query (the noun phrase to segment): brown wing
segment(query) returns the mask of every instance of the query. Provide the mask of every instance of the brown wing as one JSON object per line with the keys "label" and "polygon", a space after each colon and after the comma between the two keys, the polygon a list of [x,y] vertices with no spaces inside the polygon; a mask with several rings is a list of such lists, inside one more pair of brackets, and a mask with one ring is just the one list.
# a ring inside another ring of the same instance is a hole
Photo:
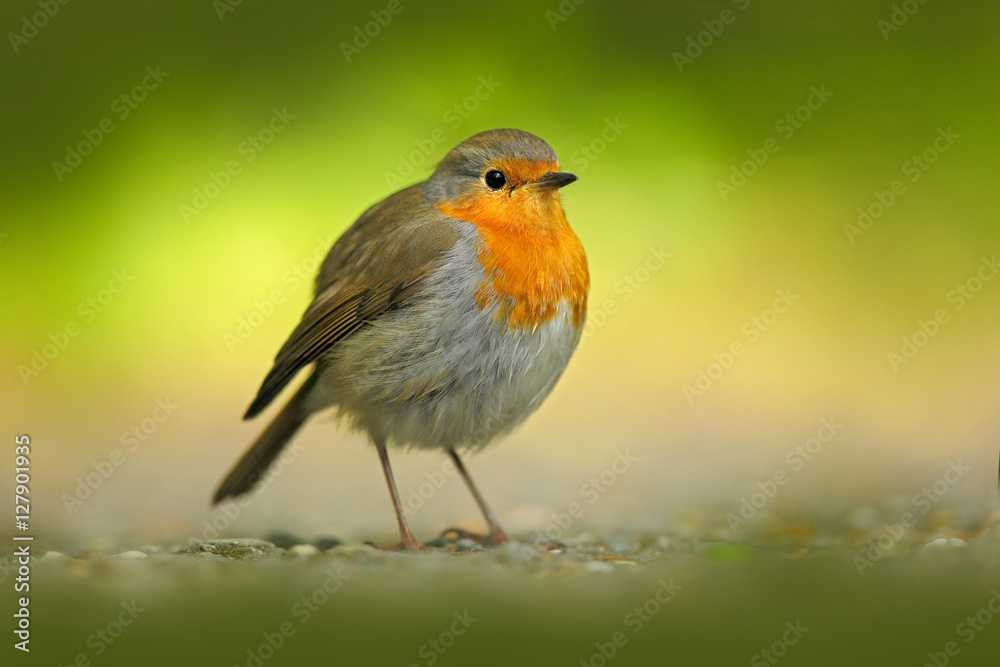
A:
{"label": "brown wing", "polygon": [[395,194],[369,209],[332,247],[317,277],[315,299],[303,315],[303,319],[280,350],[271,369],[243,419],[250,419],[262,411],[301,369],[316,361],[339,341],[386,312],[404,304],[424,279],[439,266],[443,253],[454,245],[457,235],[452,222],[426,206],[417,185]]}

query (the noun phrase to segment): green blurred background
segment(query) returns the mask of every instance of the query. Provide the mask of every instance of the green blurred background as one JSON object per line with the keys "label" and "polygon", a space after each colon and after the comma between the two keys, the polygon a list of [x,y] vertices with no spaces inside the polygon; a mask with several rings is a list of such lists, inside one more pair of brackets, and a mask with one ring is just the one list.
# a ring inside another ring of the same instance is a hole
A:
{"label": "green blurred background", "polygon": [[[577,497],[579,486],[627,449],[640,460],[582,516],[577,528],[594,532],[703,530],[784,467],[786,453],[815,434],[825,416],[844,426],[773,500],[758,521],[850,524],[870,509],[889,516],[958,459],[973,469],[935,505],[945,523],[975,527],[996,503],[1000,280],[975,281],[998,251],[998,7],[981,3],[906,3],[915,13],[890,33],[893,3],[569,2],[482,3],[436,2],[367,3],[69,2],[34,32],[23,23],[42,9],[33,1],[15,0],[1,10],[8,51],[1,56],[0,267],[4,288],[0,417],[6,434],[29,433],[33,440],[33,529],[52,546],[157,543],[203,534],[211,490],[264,424],[239,418],[308,301],[317,258],[366,207],[402,186],[425,178],[448,149],[472,133],[495,127],[518,127],[544,137],[581,180],[564,191],[564,208],[588,252],[593,283],[588,333],[563,379],[539,413],[505,442],[473,459],[469,466],[511,531],[528,538]],[[275,529],[390,541],[394,524],[376,459],[361,437],[317,420],[299,436],[306,450],[224,533],[256,536]],[[452,477],[411,520],[422,539],[451,524],[479,526],[474,505]],[[416,454],[394,458],[404,496],[442,466],[440,456]],[[78,505],[65,501],[117,449],[125,461]],[[905,345],[941,309],[947,319],[906,364],[890,362]],[[103,124],[114,128],[69,172],[55,166]],[[851,232],[861,206],[876,213],[898,178],[901,193],[863,233]],[[724,198],[719,189],[748,158],[768,159]],[[345,49],[374,17],[392,19],[348,59]],[[767,312],[780,289],[799,298],[772,323]],[[702,372],[719,375],[698,397],[684,391]],[[716,364],[737,340],[745,351],[723,369]],[[156,401],[178,406],[159,424]],[[137,444],[124,435],[135,426],[144,436]],[[671,254],[662,266],[649,260],[659,251]],[[972,298],[954,296],[967,282]]]}

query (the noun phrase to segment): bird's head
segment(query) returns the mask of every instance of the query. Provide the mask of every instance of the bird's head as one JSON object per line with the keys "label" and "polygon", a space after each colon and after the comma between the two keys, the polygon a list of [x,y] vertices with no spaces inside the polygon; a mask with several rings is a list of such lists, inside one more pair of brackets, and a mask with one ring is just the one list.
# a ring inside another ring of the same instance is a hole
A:
{"label": "bird's head", "polygon": [[565,225],[565,220],[559,199],[559,189],[578,179],[574,174],[560,171],[556,154],[546,142],[535,135],[516,129],[497,129],[479,133],[462,142],[444,157],[426,185],[439,210],[446,215],[493,228],[539,233],[543,233],[556,225]]}

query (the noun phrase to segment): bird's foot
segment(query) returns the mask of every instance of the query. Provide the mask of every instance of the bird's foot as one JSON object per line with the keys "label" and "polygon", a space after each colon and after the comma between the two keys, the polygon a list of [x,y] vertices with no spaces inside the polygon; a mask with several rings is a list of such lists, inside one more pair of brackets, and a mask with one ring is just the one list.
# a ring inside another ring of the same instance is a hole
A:
{"label": "bird's foot", "polygon": [[508,536],[498,527],[493,530],[487,535],[472,532],[459,527],[451,527],[446,529],[436,538],[429,543],[435,546],[445,546],[449,543],[455,542],[462,539],[469,539],[485,546],[497,546],[514,541]]}
{"label": "bird's foot", "polygon": [[484,537],[482,542],[487,545],[498,546],[514,541],[501,529],[499,527],[495,527],[490,534]]}

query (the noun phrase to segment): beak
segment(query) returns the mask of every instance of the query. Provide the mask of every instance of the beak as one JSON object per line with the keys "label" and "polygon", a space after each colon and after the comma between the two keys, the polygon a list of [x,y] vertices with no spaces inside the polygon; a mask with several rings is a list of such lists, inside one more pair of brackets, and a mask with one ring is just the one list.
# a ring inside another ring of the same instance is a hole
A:
{"label": "beak", "polygon": [[548,189],[556,189],[561,188],[579,179],[576,175],[568,172],[549,172],[533,183],[538,187]]}

